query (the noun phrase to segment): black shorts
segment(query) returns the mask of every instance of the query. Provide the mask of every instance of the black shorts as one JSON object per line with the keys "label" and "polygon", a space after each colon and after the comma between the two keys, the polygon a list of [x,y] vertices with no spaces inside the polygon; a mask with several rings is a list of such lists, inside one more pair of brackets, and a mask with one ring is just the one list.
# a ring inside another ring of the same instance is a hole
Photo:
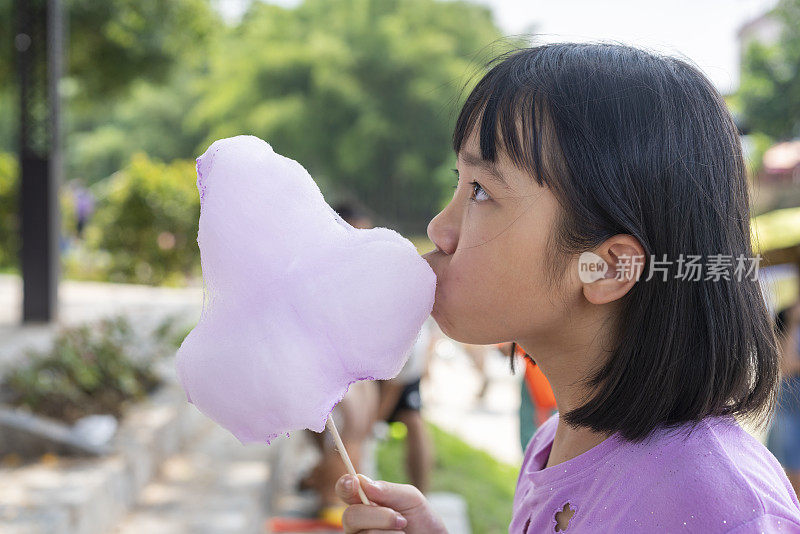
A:
{"label": "black shorts", "polygon": [[387,418],[387,422],[397,421],[398,412],[402,410],[420,411],[421,407],[420,384],[420,379],[418,379],[413,382],[406,385],[403,389],[396,405],[391,415]]}

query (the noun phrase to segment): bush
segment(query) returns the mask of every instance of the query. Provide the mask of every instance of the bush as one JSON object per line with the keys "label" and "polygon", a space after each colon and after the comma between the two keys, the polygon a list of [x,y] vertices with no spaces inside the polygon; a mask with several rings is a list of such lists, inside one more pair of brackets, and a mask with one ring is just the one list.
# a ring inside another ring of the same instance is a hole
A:
{"label": "bush", "polygon": [[19,250],[19,223],[17,213],[17,208],[19,191],[18,168],[17,159],[10,153],[0,153],[0,269],[16,268],[18,262]]}
{"label": "bush", "polygon": [[196,185],[195,161],[176,160],[168,164],[153,160],[143,153],[136,153],[125,168],[115,174],[97,188],[97,208],[86,229],[86,238],[89,249],[103,250],[108,253],[106,269],[109,281],[151,284],[179,284],[186,277],[198,276],[200,272],[199,249],[196,241],[200,208],[199,197]]}
{"label": "bush", "polygon": [[70,424],[84,416],[92,414],[111,414],[120,418],[127,403],[140,400],[160,384],[161,380],[153,368],[154,358],[133,358],[128,349],[140,345],[125,317],[101,320],[97,325],[84,325],[61,330],[57,336],[52,349],[45,353],[27,352],[28,358],[24,366],[11,370],[4,380],[3,389],[9,392],[11,405],[25,406],[35,413],[61,420]]}
{"label": "bush", "polygon": [[184,340],[197,324],[193,323],[189,324],[179,322],[180,316],[176,314],[167,317],[154,329],[153,334],[155,339],[169,350],[175,351],[180,347]]}

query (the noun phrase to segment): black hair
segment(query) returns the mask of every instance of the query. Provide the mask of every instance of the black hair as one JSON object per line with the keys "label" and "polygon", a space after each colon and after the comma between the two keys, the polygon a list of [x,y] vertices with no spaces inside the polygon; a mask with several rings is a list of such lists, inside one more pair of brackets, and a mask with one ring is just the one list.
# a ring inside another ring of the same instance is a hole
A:
{"label": "black hair", "polygon": [[[567,260],[619,233],[635,236],[645,251],[645,274],[652,257],[676,260],[681,255],[726,255],[752,257],[747,177],[738,131],[722,97],[700,70],[687,61],[614,42],[558,43],[511,50],[488,62],[488,71],[469,94],[456,121],[452,144],[456,154],[477,125],[482,159],[494,162],[501,150],[541,186],[548,186],[562,208],[552,237],[553,258],[545,275],[560,283]],[[774,409],[779,383],[779,361],[776,340],[758,281],[750,277],[692,281],[656,275],[647,282],[642,276],[621,300],[614,346],[607,361],[581,383],[593,394],[580,406],[559,416],[567,424],[620,435],[631,441],[642,441],[659,425],[670,427],[692,422],[692,429],[707,415],[734,415],[766,426]]]}
{"label": "black hair", "polygon": [[774,325],[775,333],[778,338],[785,335],[787,331],[787,327],[789,307],[782,309],[775,314],[774,321]]}
{"label": "black hair", "polygon": [[340,217],[349,223],[353,222],[357,219],[364,217],[363,211],[353,202],[345,200],[339,202],[332,207]]}

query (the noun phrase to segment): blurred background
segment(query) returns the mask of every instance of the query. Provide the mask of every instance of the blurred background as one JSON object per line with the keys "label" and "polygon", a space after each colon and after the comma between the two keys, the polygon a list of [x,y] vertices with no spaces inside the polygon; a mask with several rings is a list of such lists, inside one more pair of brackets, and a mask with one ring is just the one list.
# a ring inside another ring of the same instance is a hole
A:
{"label": "blurred background", "polygon": [[[773,314],[797,302],[800,259],[800,0],[561,1],[321,0],[267,2],[254,0],[0,0],[0,487],[0,532],[337,532],[337,512],[314,485],[329,446],[300,431],[267,447],[244,447],[189,406],[175,383],[172,356],[201,313],[202,284],[197,237],[199,210],[195,161],[215,139],[252,133],[309,169],[328,202],[347,219],[401,231],[423,253],[434,248],[425,235],[427,224],[451,198],[455,160],[449,140],[459,108],[488,59],[509,48],[536,43],[609,39],[689,58],[704,70],[725,98],[739,128],[747,162],[756,250],[761,254],[760,279]],[[378,478],[422,484],[453,532],[507,532],[518,469],[526,441],[554,409],[546,381],[510,346],[466,346],[449,339],[429,320],[426,342],[417,347],[418,365],[404,383],[382,384],[378,394],[388,412],[357,439],[363,446],[361,470]],[[509,358],[517,358],[517,374],[509,373]]]}

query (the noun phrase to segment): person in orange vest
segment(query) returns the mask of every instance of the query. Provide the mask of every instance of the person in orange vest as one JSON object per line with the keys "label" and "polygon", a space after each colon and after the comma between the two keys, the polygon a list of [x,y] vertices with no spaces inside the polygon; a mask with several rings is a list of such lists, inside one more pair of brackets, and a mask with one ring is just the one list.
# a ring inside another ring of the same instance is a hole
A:
{"label": "person in orange vest", "polygon": [[[524,452],[529,441],[538,427],[548,419],[557,409],[552,389],[547,379],[532,357],[526,354],[524,350],[520,345],[514,343],[514,355],[522,358],[525,364],[524,375],[521,385],[521,400],[519,416],[519,430],[521,447]],[[504,355],[509,356],[512,344],[508,342],[495,345]]]}

